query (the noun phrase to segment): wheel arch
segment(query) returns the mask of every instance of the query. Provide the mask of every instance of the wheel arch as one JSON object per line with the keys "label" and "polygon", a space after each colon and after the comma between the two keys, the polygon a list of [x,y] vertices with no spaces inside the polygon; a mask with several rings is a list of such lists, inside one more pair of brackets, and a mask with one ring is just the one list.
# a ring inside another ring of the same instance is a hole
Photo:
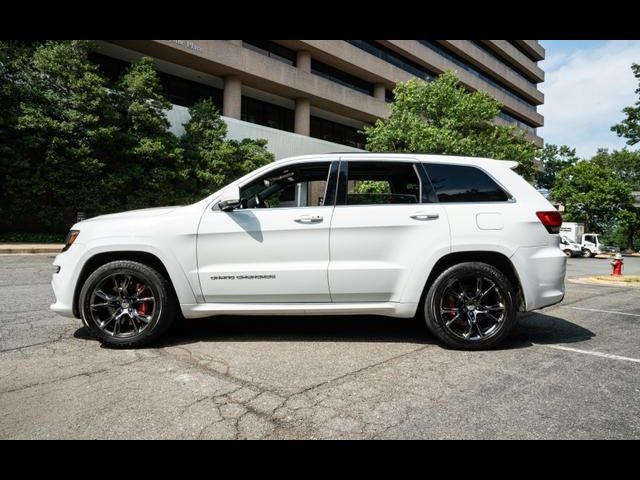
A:
{"label": "wheel arch", "polygon": [[466,262],[480,262],[488,264],[500,270],[509,280],[516,289],[517,310],[524,310],[525,303],[522,286],[519,276],[513,264],[509,258],[501,253],[493,251],[470,251],[452,252],[445,255],[438,260],[430,272],[423,288],[418,307],[419,309],[423,306],[428,290],[438,276],[449,267]]}
{"label": "wheel arch", "polygon": [[81,270],[75,285],[72,308],[74,317],[80,318],[80,314],[78,306],[79,296],[83,285],[92,272],[101,266],[113,261],[123,260],[134,261],[147,265],[155,269],[165,277],[169,283],[174,298],[178,298],[174,284],[170,274],[161,259],[155,255],[149,252],[133,250],[117,250],[97,253],[86,260]]}

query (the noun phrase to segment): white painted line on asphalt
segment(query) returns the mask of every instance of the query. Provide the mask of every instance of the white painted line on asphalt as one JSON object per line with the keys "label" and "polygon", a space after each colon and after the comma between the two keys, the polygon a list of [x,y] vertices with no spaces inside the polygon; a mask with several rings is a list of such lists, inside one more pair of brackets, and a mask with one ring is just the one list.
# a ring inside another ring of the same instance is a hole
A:
{"label": "white painted line on asphalt", "polygon": [[612,311],[595,309],[576,307],[566,306],[562,306],[561,304],[560,308],[569,308],[571,309],[587,311],[603,313],[608,313],[622,315],[626,315],[631,316],[640,317],[640,314],[629,313],[616,311]]}
{"label": "white painted line on asphalt", "polygon": [[636,363],[640,363],[640,359],[638,359],[627,357],[604,353],[579,349],[557,345],[549,345],[535,344],[533,345],[544,347],[567,351],[577,353],[587,354],[599,357],[611,359],[616,360],[627,361]]}

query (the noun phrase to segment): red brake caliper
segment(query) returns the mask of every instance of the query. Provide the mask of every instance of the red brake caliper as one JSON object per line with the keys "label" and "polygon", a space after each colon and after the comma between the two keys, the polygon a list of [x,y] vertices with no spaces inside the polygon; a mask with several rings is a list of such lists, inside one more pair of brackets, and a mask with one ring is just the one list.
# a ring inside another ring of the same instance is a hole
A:
{"label": "red brake caliper", "polygon": [[[148,313],[149,306],[149,302],[140,302],[142,303],[138,303],[137,310],[138,314],[142,316],[146,316]],[[145,284],[137,283],[136,288],[136,292],[139,297],[146,288],[144,285]]]}
{"label": "red brake caliper", "polygon": [[453,310],[447,313],[450,315],[450,318],[454,318],[456,315],[455,309],[456,307],[456,302],[454,297],[453,296],[449,296],[448,299],[447,306]]}

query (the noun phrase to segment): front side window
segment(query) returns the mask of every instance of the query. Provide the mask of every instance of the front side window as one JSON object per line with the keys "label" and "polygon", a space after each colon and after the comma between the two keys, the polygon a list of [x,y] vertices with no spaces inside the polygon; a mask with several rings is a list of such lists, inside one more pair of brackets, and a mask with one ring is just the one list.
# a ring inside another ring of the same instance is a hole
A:
{"label": "front side window", "polygon": [[279,168],[271,171],[241,188],[240,195],[243,209],[262,208],[281,208],[321,206],[325,204],[325,191],[329,172],[330,162],[315,162]]}
{"label": "front side window", "polygon": [[420,180],[413,164],[396,162],[348,162],[346,192],[344,204],[349,205],[401,204],[411,204],[420,203]]}
{"label": "front side window", "polygon": [[439,164],[424,164],[439,201],[444,202],[495,202],[508,201],[510,197],[490,176],[478,168],[471,166]]}

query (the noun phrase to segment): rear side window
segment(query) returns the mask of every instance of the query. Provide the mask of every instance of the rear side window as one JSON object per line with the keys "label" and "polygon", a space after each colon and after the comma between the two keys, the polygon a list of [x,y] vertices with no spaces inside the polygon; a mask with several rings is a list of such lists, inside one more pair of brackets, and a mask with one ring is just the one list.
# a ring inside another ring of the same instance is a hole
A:
{"label": "rear side window", "polygon": [[484,172],[476,167],[468,166],[440,164],[424,164],[440,202],[498,202],[510,200],[510,196],[492,179]]}
{"label": "rear side window", "polygon": [[388,162],[348,162],[345,205],[399,204],[411,204],[420,203],[420,181],[415,166],[410,163]]}

